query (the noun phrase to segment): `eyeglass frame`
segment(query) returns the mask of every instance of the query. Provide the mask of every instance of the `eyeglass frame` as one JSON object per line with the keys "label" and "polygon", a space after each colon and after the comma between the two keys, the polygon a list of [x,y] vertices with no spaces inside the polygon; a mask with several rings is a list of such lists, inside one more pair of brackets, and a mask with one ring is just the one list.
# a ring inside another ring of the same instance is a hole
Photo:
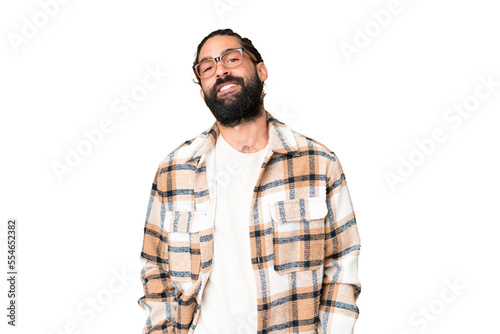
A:
{"label": "eyeglass frame", "polygon": [[[257,59],[251,52],[247,51],[242,47],[238,48],[230,49],[225,52],[216,58],[206,59],[200,62],[192,67],[195,74],[198,80],[201,80],[201,78],[197,73],[197,69],[200,64],[204,62],[213,60],[215,63],[215,69],[213,73],[209,76],[202,79],[207,79],[213,76],[217,71],[217,62],[219,62],[225,67],[229,69],[237,68],[238,67],[242,65],[244,61],[243,53],[245,53],[255,62],[257,62]],[[242,62],[238,65],[234,67],[228,67],[222,62],[221,58],[228,53],[233,51],[239,51],[242,57]]]}

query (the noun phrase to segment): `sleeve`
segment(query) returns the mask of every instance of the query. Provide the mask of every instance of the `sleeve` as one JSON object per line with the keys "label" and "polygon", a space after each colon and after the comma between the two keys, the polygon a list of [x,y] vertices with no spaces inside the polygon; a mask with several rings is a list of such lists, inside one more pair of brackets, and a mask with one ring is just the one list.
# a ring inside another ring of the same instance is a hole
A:
{"label": "sleeve", "polygon": [[174,333],[174,322],[177,306],[176,288],[170,277],[168,265],[167,242],[167,234],[163,227],[165,215],[165,208],[161,188],[165,184],[161,179],[161,169],[159,167],[156,173],[153,183],[147,210],[142,251],[140,257],[142,267],[141,274],[141,280],[143,284],[144,296],[138,300],[139,305],[147,312],[147,319],[142,334]]}
{"label": "sleeve", "polygon": [[325,249],[324,270],[320,301],[318,332],[322,334],[352,334],[359,312],[356,302],[361,290],[361,285],[358,279],[358,258],[360,247],[360,240],[350,196],[343,171],[336,155],[332,153],[334,159],[328,170],[326,197],[326,202],[328,210],[325,227]]}

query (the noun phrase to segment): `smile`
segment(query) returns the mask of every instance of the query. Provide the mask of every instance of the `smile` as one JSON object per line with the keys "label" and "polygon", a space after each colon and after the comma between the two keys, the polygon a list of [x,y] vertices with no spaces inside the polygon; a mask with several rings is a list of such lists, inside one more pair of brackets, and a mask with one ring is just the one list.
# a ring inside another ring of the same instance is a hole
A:
{"label": "smile", "polygon": [[239,85],[232,83],[228,83],[230,84],[226,84],[220,87],[222,88],[219,88],[219,93],[222,93],[223,92],[231,89],[238,86]]}

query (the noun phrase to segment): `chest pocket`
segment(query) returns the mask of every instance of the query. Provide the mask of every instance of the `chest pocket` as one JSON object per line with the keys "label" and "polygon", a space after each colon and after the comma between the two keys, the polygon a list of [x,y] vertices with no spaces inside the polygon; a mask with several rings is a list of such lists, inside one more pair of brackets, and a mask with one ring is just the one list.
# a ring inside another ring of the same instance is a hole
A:
{"label": "chest pocket", "polygon": [[166,220],[168,219],[169,228],[168,233],[168,257],[170,274],[172,279],[176,281],[196,281],[199,277],[201,265],[201,258],[200,235],[197,226],[194,222],[194,212],[189,212],[176,211],[172,212],[168,212],[166,216]]}
{"label": "chest pocket", "polygon": [[324,264],[324,241],[325,237],[324,232],[324,221],[328,212],[324,198],[303,198],[299,199],[280,201],[269,204],[273,227],[274,268],[277,273],[282,274],[297,271],[318,269]]}

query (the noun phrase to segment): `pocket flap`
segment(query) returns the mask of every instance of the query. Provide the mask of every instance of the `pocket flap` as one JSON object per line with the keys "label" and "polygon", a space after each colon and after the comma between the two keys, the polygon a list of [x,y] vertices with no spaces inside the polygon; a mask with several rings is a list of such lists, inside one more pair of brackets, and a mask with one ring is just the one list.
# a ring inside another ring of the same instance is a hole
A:
{"label": "pocket flap", "polygon": [[328,211],[325,200],[324,198],[301,198],[299,199],[287,200],[269,203],[272,219],[282,224],[287,222],[308,221],[316,219],[322,219],[327,215]]}
{"label": "pocket flap", "polygon": [[165,219],[169,226],[169,232],[176,232],[191,233],[198,232],[202,230],[210,228],[211,224],[210,219],[210,212],[208,208],[202,208],[204,209],[195,212],[189,211],[177,211],[167,212]]}

